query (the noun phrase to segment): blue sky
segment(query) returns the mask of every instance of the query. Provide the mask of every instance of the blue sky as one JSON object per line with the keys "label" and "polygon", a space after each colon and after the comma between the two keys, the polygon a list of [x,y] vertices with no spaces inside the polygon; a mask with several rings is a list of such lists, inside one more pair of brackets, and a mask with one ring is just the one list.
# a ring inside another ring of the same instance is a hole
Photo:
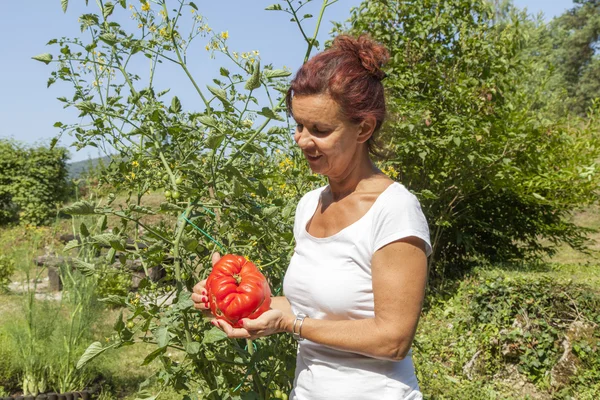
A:
{"label": "blue sky", "polygon": [[[72,95],[70,88],[65,85],[57,84],[47,89],[46,83],[52,68],[30,58],[35,55],[46,52],[56,52],[59,47],[44,45],[52,38],[80,36],[77,17],[84,12],[96,12],[95,0],[89,0],[90,6],[86,9],[83,0],[71,0],[67,13],[63,14],[59,0],[40,0],[33,6],[25,7],[22,2],[14,1],[4,2],[0,16],[0,116],[0,138],[11,137],[25,143],[47,142],[59,132],[53,125],[56,121],[71,123],[77,121],[77,112],[63,108],[57,97]],[[229,48],[241,51],[259,50],[262,63],[273,63],[275,67],[287,66],[294,71],[301,65],[305,47],[296,28],[283,13],[263,10],[277,0],[195,0],[200,12],[215,31],[229,31]],[[204,47],[208,40],[204,38],[197,38],[195,44],[190,50],[193,72],[200,77],[216,77],[220,60],[211,60]],[[572,0],[514,0],[515,5],[537,15],[541,11],[547,20],[572,7]],[[332,25],[329,21],[344,21],[350,8],[359,4],[360,0],[340,0],[328,9],[321,29],[320,40],[325,40]],[[156,83],[164,88],[190,85],[180,73],[166,69],[170,73],[157,76]],[[71,149],[72,160],[76,161],[98,156],[98,151],[94,149],[85,149],[76,153]],[[180,95],[185,108],[194,108],[191,93],[183,91]],[[306,12],[317,15],[320,1],[315,1]],[[64,135],[59,145],[69,146],[73,139]],[[308,26],[311,33],[314,28],[314,18]]]}

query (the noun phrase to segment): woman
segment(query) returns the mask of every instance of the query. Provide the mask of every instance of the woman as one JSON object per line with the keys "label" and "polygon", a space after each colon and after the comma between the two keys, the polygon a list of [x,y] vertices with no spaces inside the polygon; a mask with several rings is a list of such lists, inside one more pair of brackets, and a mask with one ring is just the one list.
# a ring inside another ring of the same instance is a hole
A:
{"label": "woman", "polygon": [[[281,332],[292,333],[299,341],[295,381],[291,399],[422,399],[415,375],[410,350],[423,302],[427,273],[427,256],[431,252],[428,227],[417,199],[402,185],[394,182],[376,168],[370,157],[374,136],[381,127],[385,113],[381,66],[389,59],[387,50],[367,37],[337,36],[331,48],[310,59],[296,74],[287,95],[288,110],[297,123],[294,139],[304,154],[313,172],[327,176],[329,184],[304,195],[297,206],[294,229],[296,247],[284,279],[284,297],[273,297],[272,308],[255,320],[243,319],[243,328],[236,329],[220,319],[212,321],[232,338],[255,338]],[[204,281],[195,286],[193,298],[197,309],[207,309]]]}

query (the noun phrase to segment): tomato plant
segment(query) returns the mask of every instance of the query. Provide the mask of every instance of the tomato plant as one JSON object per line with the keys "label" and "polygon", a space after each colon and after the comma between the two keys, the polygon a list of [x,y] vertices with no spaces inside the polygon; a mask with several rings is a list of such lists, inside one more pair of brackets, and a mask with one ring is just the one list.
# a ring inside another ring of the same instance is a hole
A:
{"label": "tomato plant", "polygon": [[[169,386],[191,398],[229,399],[251,392],[255,398],[270,398],[270,388],[291,389],[295,358],[294,342],[288,335],[279,335],[255,341],[250,349],[244,340],[230,340],[192,307],[190,292],[194,284],[209,275],[211,252],[242,254],[258,264],[274,295],[280,294],[284,269],[292,252],[293,211],[300,195],[322,182],[310,175],[292,139],[284,105],[290,70],[262,64],[257,50],[235,51],[230,45],[228,32],[213,32],[193,2],[177,0],[134,3],[97,1],[98,10],[80,16],[82,38],[56,38],[49,43],[59,48],[54,55],[44,53],[33,58],[56,66],[48,82],[63,81],[72,85],[72,93],[59,99],[66,106],[80,110],[78,122],[61,124],[62,134],[74,135],[78,147],[91,146],[114,149],[117,153],[101,179],[116,191],[98,203],[83,199],[63,210],[72,215],[95,215],[98,220],[94,229],[82,223],[83,241],[70,243],[67,248],[93,247],[95,255],[109,245],[108,255],[76,263],[79,269],[90,275],[98,273],[100,264],[140,262],[146,272],[155,267],[164,268],[166,277],[154,282],[147,278],[140,282],[138,292],[126,296],[110,295],[102,301],[124,309],[114,326],[115,332],[109,343],[93,343],[79,361],[80,367],[108,349],[142,342],[153,345],[143,364],[159,361],[162,366],[155,378],[164,387]],[[204,90],[187,62],[187,53],[199,48],[223,63],[217,76]],[[181,87],[163,87],[153,78],[168,63],[187,78],[198,100],[189,110],[182,103]],[[296,13],[306,2],[286,1],[267,8],[292,14],[300,27],[303,19]],[[317,45],[316,37],[325,9],[335,1],[323,0],[314,37],[306,36],[305,60]],[[162,192],[164,201],[158,205],[144,201],[152,191]],[[150,63],[150,75],[135,69],[143,62]],[[126,205],[116,204],[117,192],[127,194]],[[62,0],[65,10],[69,1]]]}

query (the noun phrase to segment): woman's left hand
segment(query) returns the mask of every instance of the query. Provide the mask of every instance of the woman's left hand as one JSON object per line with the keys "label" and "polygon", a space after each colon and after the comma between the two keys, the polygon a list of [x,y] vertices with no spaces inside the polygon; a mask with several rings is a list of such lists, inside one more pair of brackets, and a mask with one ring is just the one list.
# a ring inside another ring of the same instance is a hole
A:
{"label": "woman's left hand", "polygon": [[224,331],[229,338],[239,338],[254,339],[286,331],[286,327],[290,324],[286,322],[286,318],[284,314],[281,310],[271,309],[255,319],[251,319],[245,318],[240,321],[243,326],[242,328],[235,328],[225,320],[215,319],[210,322]]}

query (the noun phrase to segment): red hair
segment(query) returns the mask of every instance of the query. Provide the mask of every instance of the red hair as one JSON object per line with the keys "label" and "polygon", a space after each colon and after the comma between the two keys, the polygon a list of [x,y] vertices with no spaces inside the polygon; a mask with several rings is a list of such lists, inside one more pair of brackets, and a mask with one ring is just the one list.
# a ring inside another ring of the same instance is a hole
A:
{"label": "red hair", "polygon": [[[386,75],[380,68],[389,60],[389,53],[384,46],[376,42],[366,35],[362,35],[357,38],[347,35],[339,35],[334,40],[331,47],[313,57],[300,68],[293,79],[286,95],[286,102],[289,115],[293,115],[292,102],[293,96],[328,94],[336,101],[345,117],[354,123],[359,123],[368,117],[374,117],[377,121],[374,134],[379,130],[385,118],[386,110],[383,85],[381,81]],[[372,135],[368,143],[370,150],[374,139]]]}

